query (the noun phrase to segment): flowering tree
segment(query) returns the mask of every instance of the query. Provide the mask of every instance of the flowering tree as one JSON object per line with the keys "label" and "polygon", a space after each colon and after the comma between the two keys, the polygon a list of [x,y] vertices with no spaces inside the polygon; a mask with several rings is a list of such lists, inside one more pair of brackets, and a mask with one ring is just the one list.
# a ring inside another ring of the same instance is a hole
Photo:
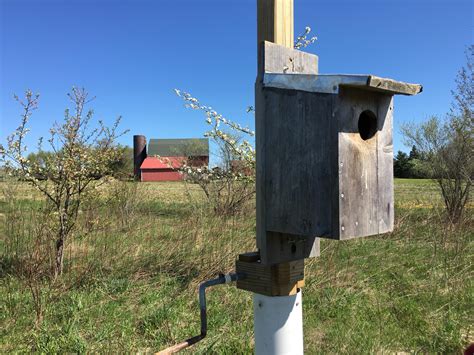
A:
{"label": "flowering tree", "polygon": [[305,48],[314,43],[318,40],[316,36],[310,37],[307,36],[311,33],[311,29],[308,25],[307,27],[306,25],[304,33],[298,36],[294,44],[294,48],[297,49]]}
{"label": "flowering tree", "polygon": [[0,146],[0,157],[3,162],[8,173],[30,184],[44,195],[48,202],[48,207],[52,209],[54,218],[55,242],[55,257],[54,274],[55,278],[63,273],[63,265],[64,247],[75,225],[81,203],[86,195],[93,191],[104,181],[99,179],[111,173],[113,164],[120,158],[120,150],[116,149],[114,145],[117,138],[124,133],[117,133],[120,118],[117,119],[112,127],[107,127],[100,120],[96,128],[90,127],[93,114],[92,110],[85,111],[87,105],[91,100],[84,89],[73,88],[68,96],[74,106],[73,112],[66,108],[63,122],[54,124],[50,131],[50,137],[48,141],[50,150],[49,154],[44,154],[41,138],[38,143],[38,154],[42,159],[29,160],[27,156],[27,148],[24,139],[29,130],[27,127],[32,114],[37,109],[39,96],[27,91],[23,100],[15,96],[23,110],[19,127],[8,137],[6,147]]}
{"label": "flowering tree", "polygon": [[[184,175],[186,180],[198,184],[203,190],[209,201],[213,203],[215,211],[220,214],[230,214],[238,211],[245,202],[252,198],[255,192],[255,171],[256,165],[254,148],[250,142],[255,134],[252,130],[226,118],[211,107],[201,104],[199,100],[189,93],[175,89],[176,94],[183,99],[187,108],[203,111],[209,128],[204,137],[208,137],[219,147],[221,166],[210,169],[206,167],[195,166],[186,162],[178,170]],[[317,36],[309,37],[312,28],[307,26],[302,34],[298,36],[294,44],[295,49],[306,48],[317,40]],[[248,106],[247,113],[254,111],[254,106]]]}
{"label": "flowering tree", "polygon": [[255,151],[249,140],[254,136],[254,132],[248,128],[232,121],[217,112],[211,107],[201,104],[198,99],[186,92],[175,90],[176,94],[183,99],[187,108],[202,111],[205,115],[209,129],[204,135],[212,140],[219,147],[221,162],[221,166],[213,168],[198,166],[186,160],[178,170],[184,175],[186,181],[198,184],[202,189],[217,214],[222,215],[228,215],[238,212],[248,200],[253,197],[255,190]]}

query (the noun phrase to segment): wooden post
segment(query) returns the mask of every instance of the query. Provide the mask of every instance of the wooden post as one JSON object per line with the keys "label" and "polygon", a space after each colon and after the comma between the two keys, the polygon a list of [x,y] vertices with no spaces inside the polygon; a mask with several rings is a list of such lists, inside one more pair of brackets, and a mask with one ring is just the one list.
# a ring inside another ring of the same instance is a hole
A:
{"label": "wooden post", "polygon": [[264,72],[313,74],[317,74],[317,56],[294,50],[294,29],[293,10],[294,0],[257,0],[259,62],[257,79],[255,89],[256,94],[257,164],[257,245],[259,252],[241,254],[236,264],[236,271],[247,276],[236,284],[238,288],[269,296],[287,296],[297,294],[299,288],[304,287],[304,258],[314,256],[319,253],[319,244],[315,242],[315,238],[308,238],[288,235],[267,231],[265,217],[265,197],[266,193],[265,164],[265,132],[264,118],[265,98],[263,94],[262,80]]}
{"label": "wooden post", "polygon": [[263,41],[267,41],[284,46],[288,48],[293,48],[294,44],[294,0],[258,0],[257,8],[258,30],[257,29],[258,48],[260,48]]}
{"label": "wooden post", "polygon": [[[268,261],[268,249],[279,244],[277,240],[267,243],[271,236],[267,234],[265,220],[263,212],[265,208],[265,187],[264,168],[265,162],[262,147],[265,141],[262,120],[263,116],[262,111],[264,100],[262,80],[266,65],[265,50],[265,41],[274,43],[281,46],[286,51],[293,51],[294,43],[294,16],[293,12],[294,0],[257,0],[258,32],[257,36],[258,54],[258,68],[257,81],[255,86],[256,94],[257,162],[257,245],[263,253],[264,259],[254,254],[255,260],[244,258],[237,262],[236,267],[237,272],[246,274],[247,282],[236,286],[254,292],[254,314],[255,350],[257,355],[272,353],[292,353],[298,355],[303,354],[303,339],[302,304],[301,293],[297,290],[304,285],[304,259],[270,265]],[[279,67],[278,62],[290,60],[293,64],[293,56],[286,56],[280,53],[277,60],[272,63]],[[272,314],[279,316],[269,322],[278,326],[272,328],[265,320],[270,319]],[[276,70],[283,73],[286,69],[284,65]],[[287,324],[287,327],[281,327],[280,324]],[[267,294],[271,298],[267,298],[263,294]],[[290,64],[287,69],[293,68]]]}

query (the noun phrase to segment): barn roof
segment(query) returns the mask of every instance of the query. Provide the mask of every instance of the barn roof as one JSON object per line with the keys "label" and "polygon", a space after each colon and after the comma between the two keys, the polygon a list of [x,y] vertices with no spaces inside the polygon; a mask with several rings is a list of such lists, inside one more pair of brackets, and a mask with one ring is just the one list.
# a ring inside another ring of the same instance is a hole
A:
{"label": "barn roof", "polygon": [[175,169],[181,167],[183,163],[183,158],[181,157],[172,157],[164,158],[160,159],[156,157],[147,157],[143,162],[141,166],[139,167],[142,169],[169,169],[171,168]]}
{"label": "barn roof", "polygon": [[192,138],[185,139],[150,139],[148,146],[147,156],[154,156],[158,155],[163,157],[192,156],[209,156],[209,142],[207,138],[200,139]]}

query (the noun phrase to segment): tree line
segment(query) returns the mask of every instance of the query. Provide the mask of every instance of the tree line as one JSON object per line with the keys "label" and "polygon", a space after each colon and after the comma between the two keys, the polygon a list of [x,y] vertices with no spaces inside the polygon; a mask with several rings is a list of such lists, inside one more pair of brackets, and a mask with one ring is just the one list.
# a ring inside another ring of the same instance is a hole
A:
{"label": "tree line", "polygon": [[[418,150],[414,145],[408,154],[402,151],[398,151],[397,155],[394,158],[394,177],[399,178],[413,178],[424,179],[433,178],[426,166],[428,160]],[[113,177],[124,180],[128,180],[133,178],[133,147],[122,145],[118,145],[114,148],[119,152],[116,160],[110,163],[111,165],[110,169]],[[30,153],[27,157],[29,161],[35,162],[42,164],[53,153],[48,151],[43,151],[36,153]]]}
{"label": "tree line", "polygon": [[394,158],[394,177],[399,178],[432,178],[430,173],[426,166],[427,160],[419,150],[413,145],[411,150],[408,154],[402,151],[398,151],[397,155]]}

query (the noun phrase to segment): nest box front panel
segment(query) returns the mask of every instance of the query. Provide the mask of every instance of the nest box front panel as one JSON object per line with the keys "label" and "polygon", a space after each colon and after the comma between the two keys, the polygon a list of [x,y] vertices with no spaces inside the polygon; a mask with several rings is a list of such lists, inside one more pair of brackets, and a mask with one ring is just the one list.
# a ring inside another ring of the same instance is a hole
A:
{"label": "nest box front panel", "polygon": [[338,179],[339,231],[333,231],[333,236],[339,239],[347,239],[389,232],[393,229],[394,218],[393,185],[393,153],[392,132],[393,100],[391,95],[364,90],[349,88],[340,91],[334,111],[338,124]]}

